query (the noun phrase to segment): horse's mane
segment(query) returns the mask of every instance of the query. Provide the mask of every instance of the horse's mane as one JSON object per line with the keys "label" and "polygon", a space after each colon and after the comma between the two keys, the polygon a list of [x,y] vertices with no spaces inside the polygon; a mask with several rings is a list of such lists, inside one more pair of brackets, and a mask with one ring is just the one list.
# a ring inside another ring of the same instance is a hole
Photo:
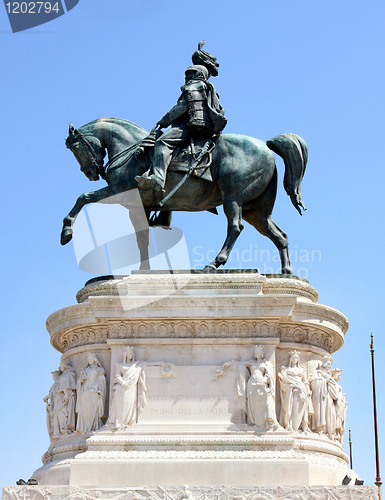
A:
{"label": "horse's mane", "polygon": [[144,134],[148,133],[143,128],[136,124],[128,120],[112,117],[107,117],[103,118],[100,118],[92,121],[80,127],[79,130],[85,134],[89,128],[93,128],[97,124],[102,122],[114,124],[122,126],[125,130],[131,131],[136,128],[138,132],[143,132]]}

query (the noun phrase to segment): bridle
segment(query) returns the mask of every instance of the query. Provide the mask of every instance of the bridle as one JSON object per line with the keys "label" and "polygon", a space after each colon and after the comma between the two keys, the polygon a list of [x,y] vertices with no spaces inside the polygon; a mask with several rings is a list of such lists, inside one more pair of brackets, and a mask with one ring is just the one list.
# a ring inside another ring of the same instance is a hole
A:
{"label": "bridle", "polygon": [[100,161],[96,153],[94,148],[88,139],[77,129],[75,138],[70,143],[67,139],[70,150],[71,148],[71,143],[72,143],[79,138],[83,141],[90,153],[91,157],[91,161],[84,166],[85,167],[81,166],[81,170],[84,172],[88,167],[90,165],[95,166],[98,174],[106,181],[106,169],[103,164],[103,160]]}
{"label": "bridle", "polygon": [[103,164],[103,160],[100,162],[96,153],[90,141],[77,129],[75,138],[70,141],[66,140],[69,145],[68,147],[71,149],[71,144],[80,137],[88,149],[91,155],[91,161],[85,166],[80,168],[84,172],[90,164],[96,167],[98,173],[105,181],[107,177],[107,170],[111,171],[112,170],[122,166],[122,164],[115,165],[113,168],[109,168],[116,160],[125,154],[131,152],[131,153],[127,159],[126,157],[123,163],[126,163],[131,158],[143,141],[141,140],[118,153],[106,163],[106,165]]}
{"label": "bridle", "polygon": [[[113,157],[104,165],[103,160],[99,161],[98,157],[90,141],[78,129],[74,133],[75,137],[70,139],[66,138],[66,144],[69,149],[71,149],[71,144],[80,137],[88,149],[91,155],[91,161],[84,167],[80,166],[83,173],[90,164],[96,167],[97,172],[105,181],[107,178],[107,174],[112,170],[119,168],[131,159],[134,154],[138,151],[140,147],[152,145],[155,141],[155,137],[153,136],[158,125],[157,123],[147,137],[135,143],[118,153]],[[117,159],[126,154],[129,153],[128,157],[124,158],[123,161],[112,167],[111,166]]]}

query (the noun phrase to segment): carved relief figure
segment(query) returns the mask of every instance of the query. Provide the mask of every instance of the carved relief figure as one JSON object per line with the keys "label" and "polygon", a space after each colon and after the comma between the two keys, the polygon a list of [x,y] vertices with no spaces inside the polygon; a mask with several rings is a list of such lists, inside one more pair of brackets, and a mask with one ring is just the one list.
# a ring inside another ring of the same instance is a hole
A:
{"label": "carved relief figure", "polygon": [[133,347],[129,347],[124,350],[123,357],[123,362],[117,364],[107,425],[117,430],[126,426],[130,426],[137,423],[138,414],[141,412],[146,403],[145,395],[146,391],[146,387],[145,372],[146,362],[140,361],[135,361],[135,355]]}
{"label": "carved relief figure", "polygon": [[[241,363],[244,367],[243,374],[241,368],[241,382],[240,386],[246,386],[247,404],[247,424],[270,429],[275,429],[279,427],[276,417],[275,404],[275,376],[272,364],[264,358],[264,347],[256,345],[254,352],[254,360]],[[244,383],[247,378],[247,384]]]}
{"label": "carved relief figure", "polygon": [[78,416],[76,430],[79,432],[87,432],[99,429],[103,424],[102,420],[105,416],[106,388],[106,376],[105,371],[94,352],[87,355],[87,365],[82,368],[77,384],[77,398],[76,411]]}
{"label": "carved relief figure", "polygon": [[279,372],[278,376],[280,383],[281,407],[280,423],[285,429],[298,431],[300,428],[304,431],[309,431],[309,417],[313,412],[310,387],[307,378],[305,370],[299,364],[300,358],[298,350],[290,351],[289,366],[283,366]]}
{"label": "carved relief figure", "polygon": [[332,357],[327,354],[317,364],[315,373],[312,377],[311,383],[313,407],[314,407],[314,415],[312,421],[313,425],[312,426],[313,430],[320,434],[327,433],[332,438],[335,433],[335,410],[334,406],[335,390],[334,386],[335,382],[332,378],[330,369],[332,362]]}
{"label": "carved relief figure", "polygon": [[46,419],[47,429],[51,441],[54,437],[54,433],[53,414],[53,406],[54,394],[58,385],[57,382],[59,374],[59,370],[55,370],[52,374],[54,382],[49,391],[49,393],[43,400],[46,404],[46,411],[47,415]]}
{"label": "carved relief figure", "polygon": [[177,497],[177,500],[195,500],[192,492],[189,486],[185,486],[184,485],[183,490]]}
{"label": "carved relief figure", "polygon": [[59,389],[63,394],[63,405],[60,411],[61,411],[62,415],[66,421],[66,428],[72,432],[75,428],[75,399],[76,381],[76,377],[75,370],[69,365],[61,361],[59,371],[60,372],[59,379]]}
{"label": "carved relief figure", "polygon": [[343,441],[343,436],[345,431],[346,425],[346,415],[347,403],[345,399],[345,395],[342,391],[342,387],[338,383],[341,377],[342,370],[335,367],[332,371],[332,377],[334,381],[336,398],[335,399],[335,414],[336,412],[335,421],[335,434],[337,439],[341,442]]}
{"label": "carved relief figure", "polygon": [[116,365],[116,368],[108,421],[106,425],[116,430],[135,425],[138,421],[138,417],[146,403],[145,395],[147,390],[146,383],[146,368],[149,366],[162,366],[164,371],[162,376],[167,377],[172,376],[172,365],[161,362],[150,363],[143,361],[136,361],[134,347],[128,347],[124,350],[123,357],[123,362]]}
{"label": "carved relief figure", "polygon": [[50,389],[49,394],[44,400],[46,402],[47,416],[47,428],[51,439],[57,439],[62,435],[72,432],[75,428],[75,391],[76,385],[75,376],[75,372],[73,368],[65,363],[61,361],[59,370],[52,372],[54,383]]}

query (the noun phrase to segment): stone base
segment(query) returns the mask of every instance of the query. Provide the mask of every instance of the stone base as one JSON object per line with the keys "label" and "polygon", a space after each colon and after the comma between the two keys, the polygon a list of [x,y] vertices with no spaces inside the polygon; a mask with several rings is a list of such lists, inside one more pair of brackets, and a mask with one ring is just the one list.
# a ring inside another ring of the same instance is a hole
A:
{"label": "stone base", "polygon": [[190,487],[180,486],[162,486],[129,488],[93,488],[66,486],[4,486],[2,500],[97,500],[135,500],[139,499],[154,500],[197,500],[201,499],[208,500],[329,500],[378,500],[378,488],[374,486],[340,486],[326,487],[322,486],[314,487],[299,486],[295,487],[266,487],[244,486],[240,487],[232,486],[194,486]]}
{"label": "stone base", "polygon": [[[87,432],[82,429],[53,433],[50,446],[43,458],[43,466],[32,475],[38,482],[54,492],[51,485],[94,486],[104,491],[116,487],[153,488],[187,484],[195,488],[228,485],[237,488],[264,486],[287,487],[291,486],[340,485],[346,474],[356,477],[350,470],[340,434],[316,432],[315,421],[308,420],[308,425],[285,424],[282,418],[279,373],[288,366],[291,353],[295,349],[299,358],[299,371],[310,381],[321,360],[341,347],[348,324],[347,319],[336,310],[318,303],[318,293],[307,281],[292,277],[268,277],[255,273],[230,273],[214,274],[182,274],[143,273],[120,279],[89,282],[77,295],[78,303],[53,313],[47,321],[52,345],[62,353],[62,361],[70,367],[76,380],[80,379],[90,353],[96,356],[105,374],[105,410],[100,428]],[[117,426],[113,411],[116,380],[129,345],[145,371],[145,384],[136,388],[135,406],[139,410],[136,419]],[[250,374],[247,367],[254,363],[256,346],[263,350],[273,396],[269,401],[262,399],[252,419],[246,384]],[[265,416],[269,407],[275,420]],[[139,394],[146,399],[139,407]]]}
{"label": "stone base", "polygon": [[[67,440],[67,448],[52,450],[52,460],[48,459],[45,464],[32,475],[41,484],[93,485],[101,487],[128,486],[137,487],[143,484],[150,486],[175,484],[212,485],[231,484],[235,486],[250,485],[294,486],[299,485],[339,485],[347,473],[355,479],[356,474],[348,468],[346,457],[340,443],[332,442],[325,436],[318,436],[313,433],[296,432],[281,430],[258,432],[245,425],[239,425],[237,430],[219,432],[208,429],[194,432],[191,427],[182,431],[160,429],[147,433],[140,424],[132,429],[123,431],[101,430],[88,437],[84,442]],[[70,452],[71,448],[84,450],[74,456]]]}

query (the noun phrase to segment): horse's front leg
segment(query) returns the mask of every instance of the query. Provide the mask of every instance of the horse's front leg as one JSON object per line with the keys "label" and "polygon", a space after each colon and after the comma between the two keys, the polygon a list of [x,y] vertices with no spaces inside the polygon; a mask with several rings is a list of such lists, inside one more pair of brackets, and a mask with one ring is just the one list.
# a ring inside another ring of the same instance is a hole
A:
{"label": "horse's front leg", "polygon": [[109,186],[93,192],[87,193],[82,194],[77,200],[74,206],[68,214],[63,220],[63,226],[61,234],[61,244],[64,245],[68,243],[72,238],[73,231],[72,226],[77,216],[80,212],[82,208],[86,205],[90,203],[97,202],[115,194],[111,188]]}
{"label": "horse's front leg", "polygon": [[140,270],[150,270],[149,255],[149,232],[148,217],[149,213],[144,212],[143,208],[130,208],[129,211],[129,216],[135,231],[137,243],[139,249],[140,255]]}
{"label": "horse's front leg", "polygon": [[224,200],[224,211],[228,221],[228,225],[227,236],[223,246],[219,253],[212,262],[205,266],[205,270],[217,269],[220,265],[224,265],[227,261],[230,253],[238,237],[243,229],[242,214],[242,206],[240,202],[236,200]]}

